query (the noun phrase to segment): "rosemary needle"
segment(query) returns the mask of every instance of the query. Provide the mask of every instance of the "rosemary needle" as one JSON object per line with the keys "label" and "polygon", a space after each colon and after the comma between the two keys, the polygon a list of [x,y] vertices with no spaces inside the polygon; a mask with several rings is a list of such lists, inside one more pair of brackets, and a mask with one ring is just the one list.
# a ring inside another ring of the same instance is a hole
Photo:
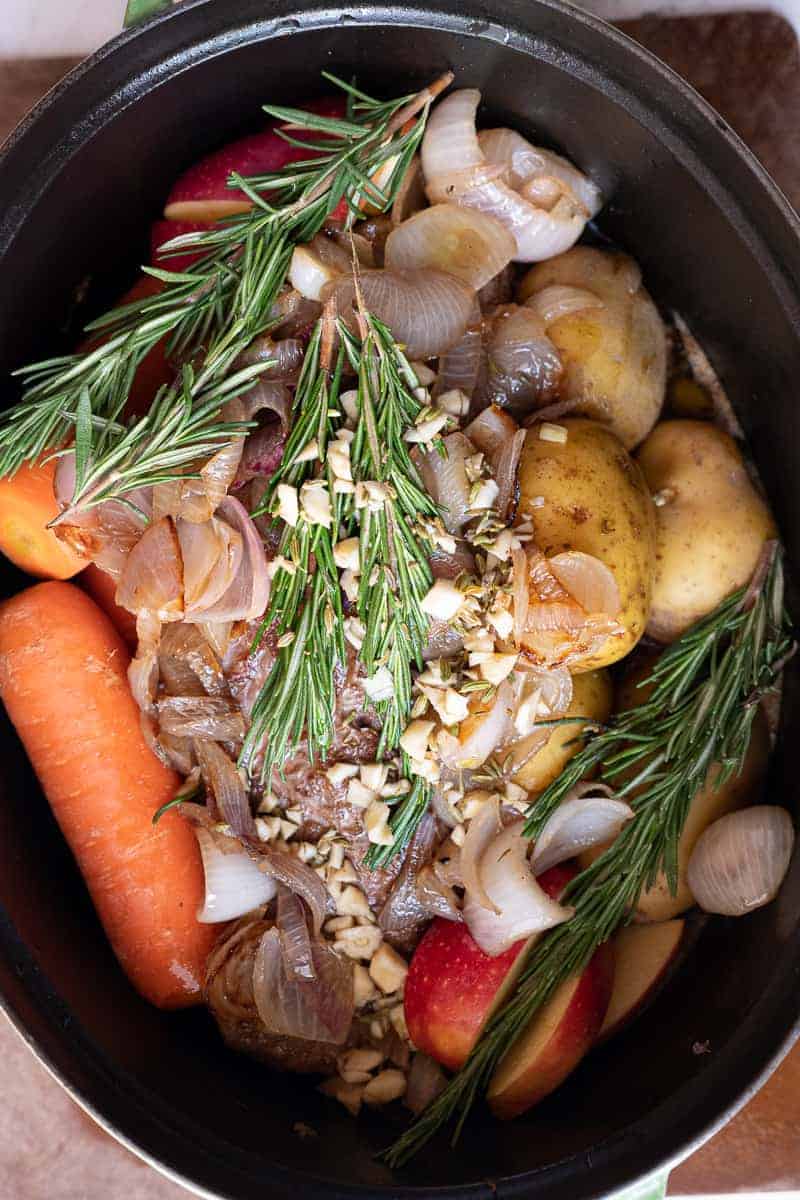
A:
{"label": "rosemary needle", "polygon": [[[795,649],[783,605],[783,573],[780,549],[773,542],[767,546],[760,586],[739,590],[662,654],[647,683],[654,687],[646,702],[613,720],[611,727],[594,735],[531,809],[527,832],[534,836],[570,788],[594,768],[601,766],[601,779],[615,781],[633,771],[640,785],[623,789],[635,814],[609,849],[571,882],[563,897],[575,908],[572,918],[543,935],[528,953],[512,995],[485,1026],[463,1067],[384,1156],[394,1168],[411,1159],[444,1125],[453,1120],[455,1142],[476,1099],[485,1091],[499,1062],[560,984],[585,967],[595,950],[627,920],[640,894],[664,869],[675,888],[678,842],[691,800],[713,762],[722,764],[716,785],[741,768],[758,702],[776,688],[782,668]],[[648,775],[640,770],[645,763],[653,765]]]}

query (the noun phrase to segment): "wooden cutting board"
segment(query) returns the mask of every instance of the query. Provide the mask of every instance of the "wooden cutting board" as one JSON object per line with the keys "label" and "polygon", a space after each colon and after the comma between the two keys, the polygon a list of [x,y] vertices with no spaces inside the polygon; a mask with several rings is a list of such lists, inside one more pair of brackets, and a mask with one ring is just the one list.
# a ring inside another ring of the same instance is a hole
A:
{"label": "wooden cutting board", "polygon": [[[623,24],[624,30],[650,48],[695,86],[715,106],[756,153],[796,207],[800,207],[800,54],[790,25],[770,13],[737,15],[667,20],[651,18]],[[177,1200],[187,1194],[116,1144],[79,1110],[30,1054],[5,1020],[0,1021],[0,1200]],[[800,1049],[799,1045],[758,1095],[728,1126],[671,1174],[670,1195],[800,1190]],[[38,61],[0,62],[0,136],[2,140],[36,101],[74,64],[68,59]]]}

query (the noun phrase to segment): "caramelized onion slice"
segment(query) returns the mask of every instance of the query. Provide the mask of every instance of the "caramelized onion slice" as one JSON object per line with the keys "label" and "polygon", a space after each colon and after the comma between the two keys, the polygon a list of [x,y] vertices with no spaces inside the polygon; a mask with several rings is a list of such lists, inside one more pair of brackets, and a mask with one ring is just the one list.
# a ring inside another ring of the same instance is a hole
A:
{"label": "caramelized onion slice", "polygon": [[481,288],[499,273],[513,258],[516,247],[514,239],[504,226],[490,216],[452,204],[439,204],[418,213],[393,230],[385,245],[385,266],[391,270],[422,268],[435,268],[455,275],[475,291]]}
{"label": "caramelized onion slice", "polygon": [[321,938],[313,937],[311,944],[314,979],[301,978],[291,972],[288,965],[282,935],[274,926],[264,933],[258,946],[253,964],[252,993],[259,1016],[269,1034],[308,1041],[342,1045],[347,1038],[354,1014],[353,977],[351,963],[339,957]]}
{"label": "caramelized onion slice", "polygon": [[[438,269],[396,271],[366,270],[360,273],[360,284],[366,308],[387,325],[396,339],[404,344],[408,356],[413,359],[426,359],[440,355],[459,340],[465,331],[474,301],[474,293],[463,281]],[[324,289],[323,298],[335,297],[337,309],[344,319],[352,324],[354,320],[355,283],[352,277],[343,277]]]}
{"label": "caramelized onion slice", "polygon": [[183,607],[183,566],[180,547],[174,524],[168,516],[149,525],[128,555],[116,592],[116,602],[133,613],[150,612],[165,621],[180,619]]}
{"label": "caramelized onion slice", "polygon": [[427,491],[442,510],[442,520],[450,533],[459,533],[469,519],[469,503],[470,483],[466,472],[465,459],[475,452],[471,442],[463,433],[455,432],[443,438],[444,455],[434,448],[426,452],[419,452],[418,463],[421,475]]}
{"label": "caramelized onion slice", "polygon": [[237,768],[225,752],[213,741],[203,738],[194,738],[193,746],[204,782],[213,797],[221,817],[230,827],[236,836],[251,837],[255,835],[255,825],[250,808],[248,793]]}

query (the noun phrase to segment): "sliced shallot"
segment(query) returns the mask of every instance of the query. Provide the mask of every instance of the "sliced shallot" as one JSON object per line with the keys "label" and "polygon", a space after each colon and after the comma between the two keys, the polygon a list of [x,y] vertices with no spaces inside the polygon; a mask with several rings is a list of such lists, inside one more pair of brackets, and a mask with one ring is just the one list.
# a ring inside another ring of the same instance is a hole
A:
{"label": "sliced shallot", "polygon": [[393,230],[385,245],[385,266],[391,270],[433,268],[453,274],[475,290],[480,289],[500,272],[514,257],[516,246],[514,239],[503,225],[490,216],[452,204],[440,204],[423,210]]}
{"label": "sliced shallot", "polygon": [[449,532],[458,534],[469,519],[470,482],[467,475],[465,461],[475,451],[471,441],[462,433],[456,432],[446,436],[443,440],[444,455],[434,448],[426,452],[420,452],[417,461],[426,489],[442,510],[442,519]]}
{"label": "sliced shallot", "polygon": [[174,524],[168,516],[149,525],[128,555],[116,592],[116,602],[133,613],[150,612],[166,621],[180,619],[183,606],[183,566],[180,548]]}
{"label": "sliced shallot", "polygon": [[273,878],[260,870],[258,866],[236,840],[214,832],[195,824],[194,829],[200,848],[205,877],[205,895],[204,904],[197,914],[197,920],[204,924],[229,921],[252,911],[271,900],[276,894],[277,886]]}
{"label": "sliced shallot", "polygon": [[620,592],[615,578],[609,567],[598,558],[578,551],[568,551],[548,558],[548,567],[559,582],[586,613],[601,613],[611,618],[617,617],[621,608]]}
{"label": "sliced shallot", "polygon": [[520,418],[551,401],[557,393],[562,374],[562,363],[557,350],[546,334],[543,321],[531,308],[511,304],[499,307],[490,320],[486,337],[487,371],[475,395],[476,404],[492,403],[508,409]]}
{"label": "sliced shallot", "polygon": [[298,978],[314,979],[316,975],[313,959],[312,944],[302,901],[290,890],[282,886],[278,890],[278,897],[276,911],[276,925],[281,935],[285,962],[289,974]]}
{"label": "sliced shallot", "polygon": [[468,824],[466,833],[459,860],[460,881],[475,904],[499,916],[500,909],[487,892],[481,874],[481,862],[485,853],[502,829],[498,796],[492,796],[482,806]]}
{"label": "sliced shallot", "polygon": [[602,206],[603,200],[599,189],[590,178],[576,168],[571,162],[554,152],[535,147],[517,132],[506,127],[481,131],[478,135],[478,142],[486,162],[504,166],[508,172],[508,181],[515,190],[520,190],[527,185],[526,192],[529,198],[534,199],[544,207],[551,207],[560,196],[565,194],[585,211],[587,218],[593,218]]}
{"label": "sliced shallot", "polygon": [[707,912],[731,916],[741,916],[770,902],[776,895],[787,873],[793,850],[795,835],[791,817],[784,808],[771,805],[751,807],[725,815],[708,827],[698,840],[688,864],[688,883],[695,900]]}
{"label": "sliced shallot", "polygon": [[486,158],[479,145],[475,125],[477,109],[482,98],[478,89],[459,89],[451,93],[433,109],[428,121],[421,149],[421,163],[426,182],[443,175],[482,164]]}
{"label": "sliced shallot", "polygon": [[255,826],[250,807],[248,795],[238,769],[225,752],[213,741],[203,738],[195,738],[193,744],[196,757],[206,787],[211,794],[222,819],[227,823],[236,836],[251,837],[255,835]]}
{"label": "sliced shallot", "polygon": [[314,979],[299,978],[288,969],[282,936],[277,928],[271,928],[264,933],[257,948],[253,965],[252,992],[258,1014],[268,1032],[278,1036],[339,1045],[344,1043],[350,1030],[354,1010],[352,966],[348,961],[339,957],[324,941],[315,936],[311,943]]}
{"label": "sliced shallot", "polygon": [[[453,275],[436,269],[400,271],[365,270],[360,273],[360,285],[366,308],[388,326],[396,339],[404,344],[407,355],[412,359],[425,359],[440,355],[459,340],[465,331],[474,301],[473,291]],[[340,279],[325,289],[324,298],[335,297],[337,309],[344,319],[352,323],[355,283],[351,275]]]}
{"label": "sliced shallot", "polygon": [[328,910],[329,898],[325,885],[315,871],[308,864],[288,853],[264,843],[250,841],[248,845],[255,858],[263,863],[264,869],[278,881],[305,901],[311,914],[313,935],[318,935]]}
{"label": "sliced shallot", "polygon": [[596,794],[581,794],[584,785],[579,785],[562,802],[547,821],[535,844],[531,863],[534,874],[538,875],[585,850],[614,840],[625,823],[636,815],[626,803],[613,798],[612,790],[603,785],[588,783],[586,789]]}
{"label": "sliced shallot", "polygon": [[524,821],[517,821],[498,834],[485,851],[480,862],[481,887],[491,900],[492,908],[487,908],[473,896],[468,885],[465,890],[463,914],[466,923],[474,939],[486,954],[495,957],[519,940],[553,927],[569,919],[573,911],[548,897],[536,880],[527,858],[529,843],[522,833]]}
{"label": "sliced shallot", "polygon": [[547,327],[564,316],[591,308],[603,307],[603,301],[595,294],[586,289],[565,285],[554,284],[545,287],[530,296],[524,306],[534,310]]}
{"label": "sliced shallot", "polygon": [[497,748],[507,742],[512,732],[517,693],[516,686],[507,679],[500,684],[494,697],[488,704],[480,701],[473,701],[470,706],[470,715],[460,723],[458,737],[442,731],[439,736],[439,749],[443,763],[450,768],[475,768],[482,765],[494,752]]}

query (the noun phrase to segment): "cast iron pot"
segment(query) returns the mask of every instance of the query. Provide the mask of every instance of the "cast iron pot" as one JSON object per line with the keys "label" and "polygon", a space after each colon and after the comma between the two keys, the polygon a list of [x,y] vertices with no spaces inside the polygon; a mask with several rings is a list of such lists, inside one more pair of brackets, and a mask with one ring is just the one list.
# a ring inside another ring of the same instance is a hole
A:
{"label": "cast iron pot", "polygon": [[[800,441],[796,403],[800,226],[784,199],[724,123],[669,71],[625,37],[579,11],[545,0],[412,0],[396,6],[367,3],[339,13],[314,0],[289,9],[265,0],[197,0],[106,46],[47,97],[7,146],[0,170],[0,374],[49,352],[74,321],[75,290],[88,275],[95,281],[94,304],[103,303],[146,252],[144,233],[177,172],[203,152],[259,123],[259,105],[268,99],[291,103],[319,92],[319,70],[329,67],[385,94],[406,91],[452,66],[459,86],[479,87],[493,123],[511,124],[565,150],[598,180],[609,199],[600,227],[637,257],[660,304],[681,310],[710,351],[742,419],[786,539],[790,563],[800,563]],[[519,1121],[503,1125],[479,1114],[453,1151],[444,1138],[431,1145],[402,1175],[393,1178],[374,1156],[403,1124],[403,1113],[365,1114],[355,1122],[301,1079],[277,1075],[225,1051],[203,1011],[166,1015],[140,1001],[121,975],[12,729],[4,723],[0,833],[0,987],[8,1014],[48,1067],[107,1128],[161,1169],[206,1194],[235,1198],[395,1196],[532,1196],[572,1200],[604,1195],[689,1152],[743,1103],[775,1065],[795,1035],[798,1009],[800,870],[797,860],[777,902],[742,921],[714,920],[703,930],[684,967],[643,1018],[587,1060],[559,1092]],[[795,793],[790,748],[800,737],[800,710],[791,702],[792,680],[771,785],[782,802]],[[6,565],[1,585],[8,594],[26,581]],[[293,1132],[299,1120],[318,1131],[312,1140]]]}

